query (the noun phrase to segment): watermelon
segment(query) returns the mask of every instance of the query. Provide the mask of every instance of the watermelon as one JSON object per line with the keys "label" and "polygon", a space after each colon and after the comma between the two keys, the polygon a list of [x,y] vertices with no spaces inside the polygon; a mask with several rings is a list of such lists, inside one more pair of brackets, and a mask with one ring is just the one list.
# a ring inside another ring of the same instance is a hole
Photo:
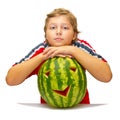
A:
{"label": "watermelon", "polygon": [[76,105],[81,102],[85,95],[86,91],[87,83],[85,71],[81,65],[73,58],[65,57],[53,57],[55,58],[51,58],[44,62],[40,69],[38,73],[38,80],[37,78],[38,84],[38,89],[42,98],[51,106],[58,108],[67,108],[72,107]]}

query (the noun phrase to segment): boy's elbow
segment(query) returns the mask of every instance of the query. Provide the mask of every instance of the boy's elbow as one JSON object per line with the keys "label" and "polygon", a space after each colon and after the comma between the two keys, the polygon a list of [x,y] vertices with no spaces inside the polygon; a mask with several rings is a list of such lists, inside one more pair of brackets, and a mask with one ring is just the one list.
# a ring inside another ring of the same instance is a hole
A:
{"label": "boy's elbow", "polygon": [[112,73],[109,74],[105,77],[104,82],[106,82],[106,83],[111,81],[112,79]]}
{"label": "boy's elbow", "polygon": [[112,73],[110,72],[108,73],[107,73],[100,75],[98,79],[96,78],[98,80],[102,82],[108,83],[109,82],[112,80]]}
{"label": "boy's elbow", "polygon": [[7,85],[12,86],[18,85],[20,83],[17,83],[14,77],[6,76],[6,81]]}
{"label": "boy's elbow", "polygon": [[13,85],[13,80],[11,80],[7,75],[6,77],[6,81],[7,85],[13,86],[14,84]]}

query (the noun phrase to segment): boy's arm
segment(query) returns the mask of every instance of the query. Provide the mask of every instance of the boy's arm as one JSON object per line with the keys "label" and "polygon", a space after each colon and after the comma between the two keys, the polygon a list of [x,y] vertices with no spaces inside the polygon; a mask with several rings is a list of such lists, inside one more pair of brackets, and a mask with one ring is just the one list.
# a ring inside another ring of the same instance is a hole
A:
{"label": "boy's arm", "polygon": [[32,58],[21,63],[15,65],[10,68],[8,72],[6,77],[6,81],[8,85],[17,85],[21,83],[30,75],[33,70],[37,68],[38,65],[42,63],[45,59],[46,58],[48,57],[46,57],[42,54],[43,53],[39,54],[36,56]]}
{"label": "boy's arm", "polygon": [[37,68],[38,67],[39,67],[44,60],[45,59],[47,59],[47,56],[42,54],[43,50],[47,47],[47,43],[46,42],[42,42],[44,43],[41,43],[36,46],[23,58],[18,62],[15,63],[9,70],[6,76],[6,81],[8,85],[17,85],[21,83],[27,78],[34,74],[36,74]]}
{"label": "boy's arm", "polygon": [[76,47],[74,47],[71,51],[72,56],[74,56],[74,57],[87,71],[94,77],[98,80],[104,82],[108,82],[110,81],[112,77],[112,73],[110,67],[108,63],[103,61],[103,60],[91,55],[84,51]]}

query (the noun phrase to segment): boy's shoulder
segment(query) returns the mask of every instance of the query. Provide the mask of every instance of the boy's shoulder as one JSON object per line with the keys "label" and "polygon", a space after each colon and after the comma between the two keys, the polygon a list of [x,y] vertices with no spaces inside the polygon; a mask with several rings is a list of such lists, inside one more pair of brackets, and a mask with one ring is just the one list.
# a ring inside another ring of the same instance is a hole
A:
{"label": "boy's shoulder", "polygon": [[32,57],[33,57],[43,52],[43,51],[47,46],[48,48],[48,45],[46,41],[43,42],[39,44],[31,50],[32,55],[31,53]]}
{"label": "boy's shoulder", "polygon": [[86,40],[77,38],[77,39],[74,43],[74,44],[79,45],[88,46],[86,47],[92,48],[92,47]]}

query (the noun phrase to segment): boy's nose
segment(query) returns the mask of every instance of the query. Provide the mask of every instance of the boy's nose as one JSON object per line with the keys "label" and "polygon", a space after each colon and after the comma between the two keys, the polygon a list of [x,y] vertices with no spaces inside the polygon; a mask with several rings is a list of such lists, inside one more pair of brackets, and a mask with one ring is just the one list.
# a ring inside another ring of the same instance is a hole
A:
{"label": "boy's nose", "polygon": [[58,28],[56,31],[57,36],[58,35],[61,35],[62,33],[61,28]]}

